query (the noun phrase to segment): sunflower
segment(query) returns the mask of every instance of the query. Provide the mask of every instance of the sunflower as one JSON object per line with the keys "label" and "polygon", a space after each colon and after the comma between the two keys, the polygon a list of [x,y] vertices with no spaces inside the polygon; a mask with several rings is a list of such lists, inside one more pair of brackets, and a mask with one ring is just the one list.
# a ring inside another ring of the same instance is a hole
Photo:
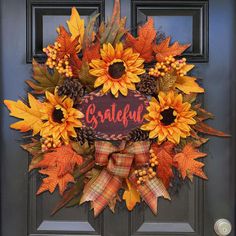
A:
{"label": "sunflower", "polygon": [[46,121],[43,125],[40,135],[43,137],[47,137],[52,136],[54,140],[59,140],[60,138],[66,143],[68,143],[70,137],[77,137],[74,127],[80,127],[83,125],[79,119],[85,117],[81,112],[73,107],[73,100],[69,98],[63,98],[59,97],[55,92],[55,96],[49,92],[45,93],[47,100],[44,104],[44,109],[40,112],[42,112],[42,119]]}
{"label": "sunflower", "polygon": [[154,98],[151,99],[150,104],[147,109],[149,113],[143,117],[149,122],[141,126],[142,130],[150,131],[149,136],[150,138],[154,138],[158,137],[158,142],[160,143],[167,139],[172,142],[176,144],[180,143],[180,137],[185,138],[190,135],[191,126],[189,125],[194,125],[196,122],[193,117],[196,115],[196,112],[190,109],[191,108],[191,104],[187,102],[183,103],[183,99],[181,94],[176,94],[172,91],[167,92],[169,93],[160,92],[158,96],[158,101]]}
{"label": "sunflower", "polygon": [[104,94],[110,90],[115,97],[118,97],[119,92],[126,97],[128,93],[128,89],[132,90],[136,89],[134,83],[140,82],[138,75],[142,74],[146,71],[143,68],[143,64],[144,60],[139,57],[140,53],[134,53],[132,48],[124,49],[122,43],[116,44],[115,48],[109,43],[107,44],[103,44],[103,48],[101,50],[101,59],[96,59],[91,61],[90,66],[92,68],[89,72],[93,75],[97,77],[96,82],[95,80],[94,87],[96,88],[103,85],[103,89],[102,90]]}

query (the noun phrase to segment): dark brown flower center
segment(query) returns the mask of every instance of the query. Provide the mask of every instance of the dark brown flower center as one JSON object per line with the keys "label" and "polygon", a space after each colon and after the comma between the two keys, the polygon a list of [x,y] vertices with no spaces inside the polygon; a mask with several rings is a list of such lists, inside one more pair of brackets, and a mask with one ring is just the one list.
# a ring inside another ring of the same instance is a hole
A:
{"label": "dark brown flower center", "polygon": [[163,118],[162,117],[161,123],[165,126],[167,126],[173,123],[176,117],[173,113],[174,111],[174,109],[170,108],[164,110],[160,113]]}
{"label": "dark brown flower center", "polygon": [[64,119],[63,111],[61,109],[57,109],[55,108],[52,114],[52,117],[53,121],[58,123],[62,123],[63,117]]}
{"label": "dark brown flower center", "polygon": [[125,67],[123,62],[117,62],[113,63],[113,64],[109,66],[108,71],[109,75],[113,78],[115,79],[119,79],[125,72]]}

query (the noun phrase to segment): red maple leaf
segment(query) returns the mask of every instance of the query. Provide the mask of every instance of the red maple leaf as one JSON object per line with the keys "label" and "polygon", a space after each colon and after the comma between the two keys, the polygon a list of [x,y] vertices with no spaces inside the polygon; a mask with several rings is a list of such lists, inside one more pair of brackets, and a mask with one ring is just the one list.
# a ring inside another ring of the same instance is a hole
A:
{"label": "red maple leaf", "polygon": [[204,157],[208,154],[198,151],[191,143],[189,143],[183,148],[182,152],[178,153],[174,156],[174,161],[177,162],[178,166],[178,168],[181,174],[183,179],[187,178],[185,177],[187,176],[191,181],[194,175],[198,176],[204,179],[207,179],[207,177],[204,173],[202,169],[202,168],[204,165],[204,163],[196,161],[196,159],[203,157]]}
{"label": "red maple leaf", "polygon": [[172,169],[173,165],[174,167],[173,156],[174,156],[173,151],[174,144],[168,141],[161,144],[162,145],[154,144],[151,147],[157,157],[158,164],[157,169],[157,176],[161,179],[164,184],[166,188],[168,188],[170,183],[171,178],[174,176]]}
{"label": "red maple leaf", "polygon": [[126,44],[128,47],[132,47],[136,53],[137,52],[140,53],[140,57],[141,57],[147,62],[149,62],[153,60],[153,52],[152,45],[154,40],[156,36],[156,31],[154,27],[154,23],[152,18],[149,18],[147,22],[142,26],[139,28],[138,32],[138,36],[139,37],[135,38],[129,33],[127,33],[126,40]]}

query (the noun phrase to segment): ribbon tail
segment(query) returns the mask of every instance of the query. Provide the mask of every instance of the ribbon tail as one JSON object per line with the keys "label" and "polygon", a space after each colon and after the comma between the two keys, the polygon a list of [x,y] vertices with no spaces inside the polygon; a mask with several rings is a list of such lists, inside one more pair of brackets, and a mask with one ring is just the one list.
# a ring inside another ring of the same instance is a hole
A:
{"label": "ribbon tail", "polygon": [[158,205],[158,198],[161,197],[162,197],[169,200],[171,199],[168,192],[165,187],[161,180],[156,177],[152,179],[149,179],[145,184],[141,185],[136,184],[136,179],[135,175],[132,175],[130,178],[131,182],[136,185],[136,187],[140,194],[143,199],[150,208],[155,215],[157,215]]}
{"label": "ribbon tail", "polygon": [[81,199],[80,204],[81,204],[87,201],[91,201],[94,211],[94,216],[96,217],[109,203],[115,196],[122,184],[122,181],[120,177],[112,175],[106,170],[103,170],[95,180],[94,182],[90,184],[88,183],[85,187],[83,195]]}

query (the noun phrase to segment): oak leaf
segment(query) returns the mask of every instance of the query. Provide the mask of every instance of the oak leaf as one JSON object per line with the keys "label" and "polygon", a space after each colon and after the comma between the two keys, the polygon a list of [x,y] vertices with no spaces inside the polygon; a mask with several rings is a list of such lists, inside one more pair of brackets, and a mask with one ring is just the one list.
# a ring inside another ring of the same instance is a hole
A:
{"label": "oak leaf", "polygon": [[40,101],[36,99],[29,93],[28,94],[29,107],[20,100],[16,101],[6,100],[4,100],[4,103],[10,111],[10,115],[20,119],[22,119],[23,120],[17,122],[10,125],[11,128],[19,130],[22,132],[26,132],[30,130],[33,130],[33,135],[35,135],[39,133],[41,129],[43,124],[42,119],[41,120],[42,115],[40,111],[42,110],[44,105]]}
{"label": "oak leaf", "polygon": [[75,182],[74,179],[74,177],[70,174],[68,173],[64,175],[58,175],[59,169],[59,167],[50,167],[52,168],[43,169],[38,172],[45,175],[47,175],[49,176],[43,179],[43,182],[37,192],[37,195],[43,192],[48,191],[51,193],[53,193],[58,185],[59,189],[59,192],[62,196],[66,189],[69,182]]}
{"label": "oak leaf", "polygon": [[168,142],[168,141],[160,145],[156,144],[152,144],[151,148],[154,152],[154,153],[157,157],[158,164],[157,169],[157,176],[160,178],[167,189],[169,188],[170,181],[173,176],[174,176],[172,168],[172,167],[176,165],[174,164],[173,159],[174,154],[173,151],[174,145],[172,142]]}
{"label": "oak leaf", "polygon": [[147,22],[142,26],[139,28],[138,32],[138,36],[139,37],[135,38],[131,35],[133,34],[127,33],[126,40],[126,45],[133,48],[135,52],[136,52],[140,53],[140,57],[141,57],[147,62],[151,62],[153,59],[153,50],[152,45],[154,40],[156,36],[156,31],[154,27],[154,23],[153,18],[149,18]]}
{"label": "oak leaf", "polygon": [[76,52],[79,53],[81,49],[84,35],[84,20],[80,18],[80,16],[76,8],[74,7],[72,7],[72,9],[70,19],[67,23],[69,30],[71,34],[71,39],[73,40],[78,37],[78,46],[76,48]]}
{"label": "oak leaf", "polygon": [[44,91],[50,91],[48,92],[54,93],[55,87],[61,84],[64,80],[64,78],[59,74],[57,70],[54,70],[53,73],[49,73],[49,72],[46,65],[37,63],[36,60],[33,59],[32,65],[33,67],[33,78],[35,81],[30,80],[26,80],[26,83],[33,89],[33,93],[38,94],[42,94],[46,92]]}
{"label": "oak leaf", "polygon": [[176,56],[181,55],[189,46],[190,48],[190,44],[188,44],[182,45],[177,42],[174,42],[170,47],[170,43],[171,37],[168,37],[165,39],[159,44],[153,46],[153,50],[156,54],[156,59],[159,63],[160,62],[164,61],[166,57],[171,56],[169,55]]}
{"label": "oak leaf", "polygon": [[36,168],[48,168],[57,167],[58,172],[58,176],[62,176],[68,173],[72,173],[76,165],[81,165],[83,161],[83,160],[82,156],[77,154],[72,148],[71,145],[65,145],[58,148],[57,148],[52,152],[46,153],[44,156],[43,160],[38,163],[33,167]]}
{"label": "oak leaf", "polygon": [[127,189],[124,191],[123,196],[123,200],[127,201],[126,202],[127,209],[130,211],[134,208],[136,204],[140,202],[140,195],[138,191],[136,190],[135,185],[134,187],[128,179],[126,179]]}
{"label": "oak leaf", "polygon": [[185,177],[187,176],[191,181],[194,175],[198,176],[204,179],[207,179],[207,177],[204,173],[202,169],[204,165],[204,163],[196,161],[196,159],[204,157],[208,154],[204,153],[203,153],[199,151],[190,143],[183,147],[183,149],[182,152],[178,153],[175,155],[173,160],[178,163],[178,168],[181,174],[183,179],[187,178]]}

